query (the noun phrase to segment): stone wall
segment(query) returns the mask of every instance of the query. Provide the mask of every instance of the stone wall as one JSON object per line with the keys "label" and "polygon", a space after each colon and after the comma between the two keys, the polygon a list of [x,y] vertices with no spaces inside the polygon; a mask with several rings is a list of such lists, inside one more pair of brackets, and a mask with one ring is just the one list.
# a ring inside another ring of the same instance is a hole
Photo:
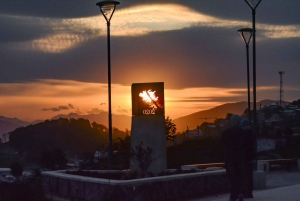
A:
{"label": "stone wall", "polygon": [[154,201],[164,201],[189,198],[210,195],[216,195],[220,193],[229,192],[229,182],[224,170],[214,170],[216,171],[205,172],[189,173],[174,175],[128,180],[121,181],[78,176],[65,174],[64,171],[48,172],[42,172],[43,186],[44,190],[47,197],[53,200],[67,200],[96,201]]}

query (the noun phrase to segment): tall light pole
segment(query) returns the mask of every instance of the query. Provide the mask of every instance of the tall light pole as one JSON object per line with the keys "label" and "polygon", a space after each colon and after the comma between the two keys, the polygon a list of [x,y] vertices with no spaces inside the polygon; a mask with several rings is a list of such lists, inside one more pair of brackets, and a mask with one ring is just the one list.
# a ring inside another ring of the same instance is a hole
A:
{"label": "tall light pole", "polygon": [[253,112],[254,120],[253,118],[254,124],[254,131],[256,135],[257,124],[256,105],[256,39],[255,41],[256,37],[255,20],[255,11],[258,5],[260,4],[261,0],[245,0],[246,2],[252,10],[252,21],[253,39]]}
{"label": "tall light pole", "polygon": [[248,117],[251,123],[250,108],[250,86],[249,69],[249,43],[251,39],[253,31],[251,28],[242,28],[244,29],[239,29],[238,31],[244,41],[246,45],[247,62],[247,83],[248,103],[248,110],[247,108]]}
{"label": "tall light pole", "polygon": [[283,78],[282,80],[283,75],[285,72],[283,71],[279,71],[280,77],[280,105],[281,107],[284,99],[283,82]]}
{"label": "tall light pole", "polygon": [[110,49],[110,21],[112,17],[117,5],[120,4],[118,1],[101,1],[96,4],[96,5],[100,7],[100,10],[104,17],[107,23],[107,37],[108,65],[108,114],[109,134],[108,153],[108,168],[112,170],[112,158],[113,154],[112,139],[112,120],[111,101],[111,68]]}

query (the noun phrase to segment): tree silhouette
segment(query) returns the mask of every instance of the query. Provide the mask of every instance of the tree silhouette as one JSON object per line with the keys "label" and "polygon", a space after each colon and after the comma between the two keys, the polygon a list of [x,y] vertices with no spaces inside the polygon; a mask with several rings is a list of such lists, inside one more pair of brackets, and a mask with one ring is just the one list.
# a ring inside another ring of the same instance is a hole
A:
{"label": "tree silhouette", "polygon": [[148,169],[151,164],[157,158],[153,159],[152,157],[153,149],[150,147],[143,148],[143,144],[142,142],[134,148],[131,148],[130,155],[130,156],[132,159],[137,165],[137,171],[138,177],[142,177],[141,178],[145,177]]}
{"label": "tree silhouette", "polygon": [[116,153],[114,160],[116,164],[116,166],[119,166],[121,170],[122,169],[129,168],[130,154],[130,150],[131,136],[127,135],[126,135],[124,139],[120,138],[117,139],[114,144],[114,149],[117,151],[117,155]]}
{"label": "tree silhouette", "polygon": [[170,119],[168,115],[166,119],[165,118],[166,134],[166,140],[173,141],[175,140],[176,135],[176,131],[177,129],[175,124],[173,123],[171,117]]}
{"label": "tree silhouette", "polygon": [[293,100],[292,105],[297,105],[299,108],[300,104],[300,99],[294,101]]}

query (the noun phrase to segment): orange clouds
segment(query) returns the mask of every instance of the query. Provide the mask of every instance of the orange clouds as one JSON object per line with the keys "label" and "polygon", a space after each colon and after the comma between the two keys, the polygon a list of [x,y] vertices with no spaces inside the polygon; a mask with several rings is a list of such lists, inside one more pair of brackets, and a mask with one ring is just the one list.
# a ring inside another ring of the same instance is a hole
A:
{"label": "orange clouds", "polygon": [[[102,111],[107,111],[107,84],[81,82],[69,80],[37,80],[32,82],[0,84],[1,99],[0,104],[1,115],[9,117],[16,117],[27,120],[44,119],[51,118],[56,115],[61,113],[66,114],[73,112],[84,114],[98,113]],[[246,101],[246,89],[238,88],[226,88],[200,87],[198,88],[172,89],[165,89],[165,113],[172,118],[176,118],[196,112],[207,109],[229,102]],[[131,86],[127,86],[112,84],[112,110],[114,114],[123,114],[131,116]],[[277,87],[260,87],[257,92],[264,91],[264,93],[271,91],[277,91]]]}

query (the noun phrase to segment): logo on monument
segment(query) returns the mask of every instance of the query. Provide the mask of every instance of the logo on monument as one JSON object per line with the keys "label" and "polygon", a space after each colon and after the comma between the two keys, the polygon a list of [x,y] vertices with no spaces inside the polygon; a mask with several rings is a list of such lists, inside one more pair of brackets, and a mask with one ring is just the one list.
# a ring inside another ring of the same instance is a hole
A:
{"label": "logo on monument", "polygon": [[139,93],[139,95],[143,100],[144,101],[149,105],[149,108],[143,110],[143,114],[148,115],[155,115],[158,108],[162,108],[164,107],[159,104],[159,97],[158,97],[155,95],[156,91],[152,91],[152,89],[148,89],[150,90],[145,90]]}
{"label": "logo on monument", "polygon": [[164,88],[163,83],[141,83],[137,84],[132,84],[132,115],[164,115]]}

